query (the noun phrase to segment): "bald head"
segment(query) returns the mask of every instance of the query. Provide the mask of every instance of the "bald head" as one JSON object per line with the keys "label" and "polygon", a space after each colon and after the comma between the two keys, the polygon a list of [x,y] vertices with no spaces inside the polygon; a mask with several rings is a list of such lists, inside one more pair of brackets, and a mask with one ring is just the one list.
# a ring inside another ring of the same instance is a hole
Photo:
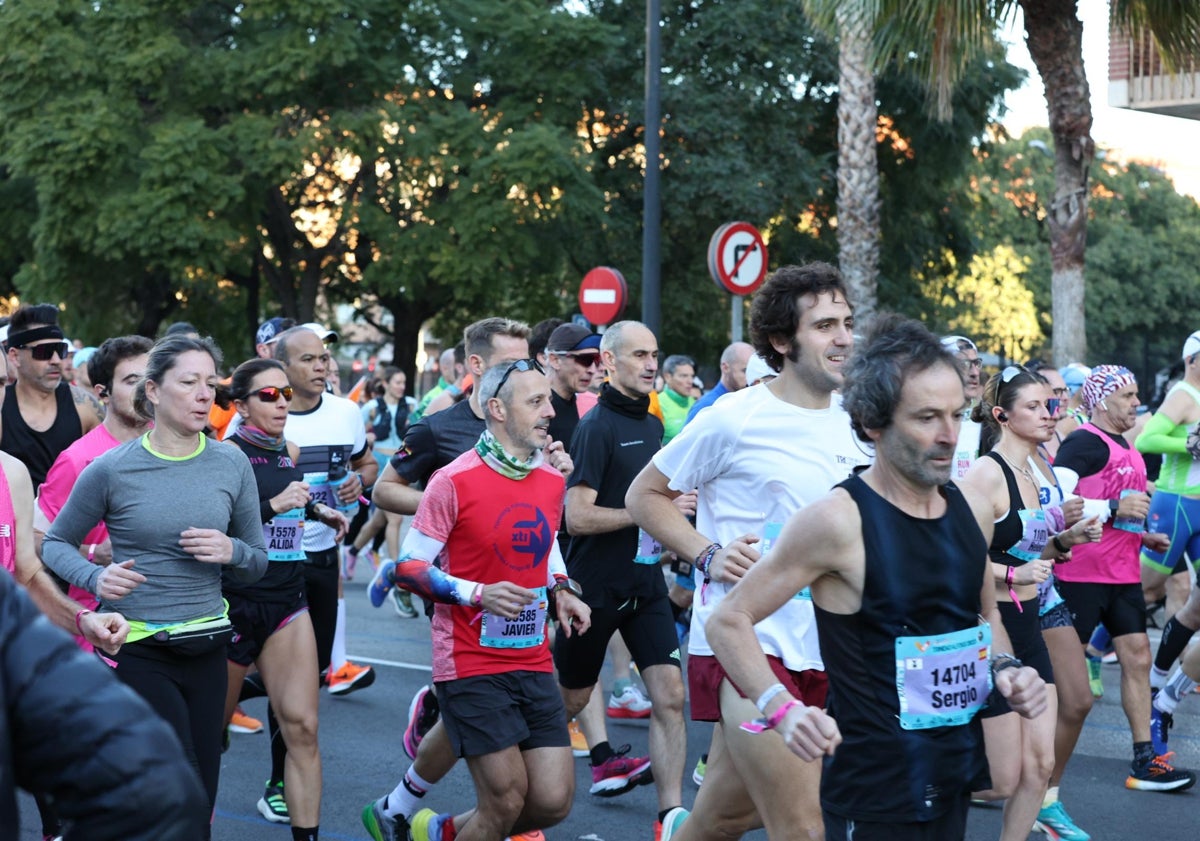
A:
{"label": "bald head", "polygon": [[725,348],[720,358],[721,381],[728,391],[738,391],[746,386],[746,371],[748,362],[754,351],[753,345],[743,342],[734,342]]}

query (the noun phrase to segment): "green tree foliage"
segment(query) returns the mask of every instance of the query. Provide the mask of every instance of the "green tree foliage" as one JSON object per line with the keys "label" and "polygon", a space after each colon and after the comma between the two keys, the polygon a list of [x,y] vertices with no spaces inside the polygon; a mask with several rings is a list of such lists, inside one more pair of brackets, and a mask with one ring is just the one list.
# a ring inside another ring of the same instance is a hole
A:
{"label": "green tree foliage", "polygon": [[[1087,323],[1088,364],[1120,363],[1137,373],[1145,394],[1156,370],[1175,361],[1184,338],[1197,328],[1194,314],[1200,306],[1200,284],[1196,268],[1200,263],[1200,206],[1191,198],[1179,194],[1164,173],[1137,161],[1124,163],[1102,152],[1092,168],[1088,226]],[[1020,138],[983,147],[967,175],[974,246],[982,253],[1009,245],[1029,267],[1024,275],[1047,335],[1050,306],[1050,266],[1044,208],[1039,197],[1051,194],[1053,160],[1046,152],[1050,139],[1046,130],[1031,130]],[[1050,348],[1035,349],[1048,357]]]}

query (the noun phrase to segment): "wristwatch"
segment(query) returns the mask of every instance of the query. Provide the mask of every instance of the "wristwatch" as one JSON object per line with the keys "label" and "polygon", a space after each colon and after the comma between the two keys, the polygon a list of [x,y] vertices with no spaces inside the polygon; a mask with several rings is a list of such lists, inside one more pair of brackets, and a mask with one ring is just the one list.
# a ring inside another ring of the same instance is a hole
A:
{"label": "wristwatch", "polygon": [[1108,501],[1109,509],[1112,515],[1114,516],[1117,514],[1120,504],[1120,500],[1113,499]]}
{"label": "wristwatch", "polygon": [[568,577],[557,579],[555,584],[550,589],[550,593],[556,593],[564,590],[570,593],[576,597],[582,599],[582,588],[576,581]]}

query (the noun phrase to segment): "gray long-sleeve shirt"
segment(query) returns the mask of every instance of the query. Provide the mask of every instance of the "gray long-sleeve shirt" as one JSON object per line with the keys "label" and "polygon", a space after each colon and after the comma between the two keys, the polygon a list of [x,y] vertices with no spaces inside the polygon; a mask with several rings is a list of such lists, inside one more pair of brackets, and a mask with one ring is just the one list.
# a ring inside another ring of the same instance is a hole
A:
{"label": "gray long-sleeve shirt", "polygon": [[[95,594],[101,568],[81,558],[77,548],[97,522],[105,521],[111,537],[114,563],[135,559],[134,569],[148,579],[122,598],[102,606],[117,611],[130,619],[157,623],[185,621],[222,614],[221,570],[229,571],[237,580],[250,584],[262,576],[267,565],[255,480],[247,457],[238,448],[207,440],[201,453],[182,459],[168,459],[148,451],[142,436],[105,453],[85,468],[42,544],[44,562],[64,579]],[[233,541],[233,557],[229,566],[198,561],[180,546],[181,532],[191,527],[214,529],[228,535]]]}

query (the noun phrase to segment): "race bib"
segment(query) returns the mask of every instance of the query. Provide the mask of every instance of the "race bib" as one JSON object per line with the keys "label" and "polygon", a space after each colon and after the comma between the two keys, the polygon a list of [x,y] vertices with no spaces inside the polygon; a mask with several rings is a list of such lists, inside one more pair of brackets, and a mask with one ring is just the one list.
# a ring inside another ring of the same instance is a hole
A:
{"label": "race bib", "polygon": [[545,587],[536,588],[537,595],[534,601],[523,609],[518,617],[511,619],[483,610],[480,636],[480,645],[490,648],[529,648],[541,645],[545,638],[547,603],[547,591]]}
{"label": "race bib", "polygon": [[1052,576],[1038,584],[1039,612],[1039,617],[1044,616],[1059,605],[1064,603],[1064,600],[1059,593],[1054,583],[1054,577]]}
{"label": "race bib", "polygon": [[903,729],[912,730],[958,725],[969,722],[985,703],[992,688],[992,680],[989,662],[991,633],[989,625],[981,625],[937,637],[898,637],[895,642],[896,664],[896,682],[900,708],[900,724]]}
{"label": "race bib", "polygon": [[1039,509],[1022,509],[1018,511],[1022,525],[1022,535],[1019,541],[1007,550],[1008,554],[1027,562],[1041,558],[1043,550],[1050,539],[1049,525],[1043,511]]}
{"label": "race bib", "polygon": [[663,549],[660,543],[643,529],[639,527],[637,553],[634,559],[635,563],[648,565],[660,563],[661,556]]}
{"label": "race bib", "polygon": [[303,509],[298,508],[276,515],[263,525],[263,536],[269,562],[283,561],[287,562],[304,560],[306,556],[301,546],[304,526]]}
{"label": "race bib", "polygon": [[304,480],[309,486],[309,492],[314,504],[320,503],[349,515],[357,512],[358,502],[344,503],[337,497],[337,489],[345,479],[335,483],[331,483],[326,472],[304,473]]}

